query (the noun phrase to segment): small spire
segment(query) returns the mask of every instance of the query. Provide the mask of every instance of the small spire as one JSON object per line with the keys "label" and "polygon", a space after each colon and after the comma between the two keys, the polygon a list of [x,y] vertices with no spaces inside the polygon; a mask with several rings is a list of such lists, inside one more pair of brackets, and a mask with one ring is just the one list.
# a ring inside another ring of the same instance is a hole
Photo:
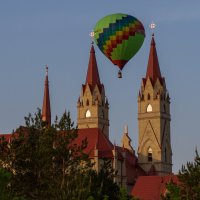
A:
{"label": "small spire", "polygon": [[43,105],[42,110],[42,120],[46,122],[48,127],[49,126],[51,125],[51,109],[50,104],[49,89],[48,73],[48,68],[47,64],[45,68],[46,70],[45,84],[44,91]]}
{"label": "small spire", "polygon": [[128,125],[125,125],[124,128],[124,133],[127,134],[128,134]]}
{"label": "small spire", "polygon": [[87,74],[86,81],[86,85],[87,83],[93,85],[99,84],[97,85],[100,85],[101,84],[99,76],[98,68],[96,60],[95,51],[93,44],[92,44],[90,52],[90,56],[89,61]]}
{"label": "small spire", "polygon": [[128,149],[128,150],[134,154],[135,154],[135,152],[132,146],[131,145],[131,139],[128,134],[128,125],[125,125],[124,127],[124,131],[121,142],[121,147]]}
{"label": "small spire", "polygon": [[157,79],[161,79],[162,78],[159,65],[157,54],[155,41],[154,38],[154,34],[152,34],[152,38],[151,43],[150,50],[148,63],[146,75],[146,80],[148,77],[154,82],[154,84]]}
{"label": "small spire", "polygon": [[113,149],[116,150],[116,141],[114,139]]}

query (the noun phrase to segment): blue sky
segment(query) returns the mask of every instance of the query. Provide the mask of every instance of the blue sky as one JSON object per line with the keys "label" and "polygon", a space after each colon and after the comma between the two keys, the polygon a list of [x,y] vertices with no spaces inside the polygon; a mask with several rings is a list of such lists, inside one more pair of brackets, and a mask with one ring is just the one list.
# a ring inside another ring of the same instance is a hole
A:
{"label": "blue sky", "polygon": [[155,35],[160,66],[162,74],[165,78],[171,99],[171,135],[173,154],[174,172],[178,171],[183,163],[193,159],[196,147],[200,149],[200,135],[199,126],[200,120],[199,116],[200,110],[199,104],[200,100],[199,82],[200,78],[200,42],[199,38],[200,32],[200,1],[173,1],[145,0],[141,1],[131,0],[102,0],[97,1],[86,0],[82,1],[74,0],[19,0],[15,1],[9,0],[0,0],[0,92],[1,96],[0,107],[0,133],[7,133],[24,123],[24,118],[29,112],[33,113],[42,105],[45,68],[46,63],[49,67],[49,75],[52,113],[53,119],[56,115],[61,116],[65,109],[71,111],[72,118],[76,123],[76,102],[80,93],[81,85],[85,80],[91,43],[89,34],[98,20],[106,15],[119,12],[133,15],[142,21],[146,30],[146,38],[142,47],[135,57],[128,63],[123,71],[123,79],[117,79],[117,70],[108,59],[104,57],[95,45],[96,54],[101,80],[105,84],[106,94],[110,103],[110,139],[120,144],[121,137],[124,125],[129,124],[129,134],[132,139],[133,148],[137,151],[138,130],[137,123],[137,97],[141,82],[141,78],[145,76],[148,58],[151,33],[149,26],[152,20],[157,24]]}

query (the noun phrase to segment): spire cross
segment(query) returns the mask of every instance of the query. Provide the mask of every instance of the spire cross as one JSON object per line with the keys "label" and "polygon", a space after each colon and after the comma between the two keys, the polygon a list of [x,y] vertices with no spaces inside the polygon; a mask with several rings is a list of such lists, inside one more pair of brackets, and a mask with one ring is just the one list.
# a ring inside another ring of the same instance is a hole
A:
{"label": "spire cross", "polygon": [[94,43],[94,39],[95,33],[93,30],[89,35],[91,37],[92,43],[93,44]]}
{"label": "spire cross", "polygon": [[149,26],[152,32],[152,37],[154,34],[154,29],[155,29],[157,25],[152,21],[152,22]]}
{"label": "spire cross", "polygon": [[48,76],[48,66],[47,64],[45,68],[46,70],[46,76]]}

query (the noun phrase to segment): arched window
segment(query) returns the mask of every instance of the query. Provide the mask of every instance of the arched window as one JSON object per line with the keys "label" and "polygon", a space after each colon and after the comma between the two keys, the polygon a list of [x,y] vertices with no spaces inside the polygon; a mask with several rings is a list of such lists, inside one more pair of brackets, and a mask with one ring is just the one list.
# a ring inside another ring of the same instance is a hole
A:
{"label": "arched window", "polygon": [[149,147],[148,152],[148,162],[152,162],[152,154],[153,152],[151,147]]}
{"label": "arched window", "polygon": [[152,112],[152,107],[150,103],[147,107],[147,112]]}
{"label": "arched window", "polygon": [[86,102],[86,106],[89,106],[89,100],[87,98]]}
{"label": "arched window", "polygon": [[150,100],[150,94],[148,92],[147,99]]}
{"label": "arched window", "polygon": [[91,113],[90,110],[87,110],[86,113],[85,117],[86,115],[86,119],[87,118],[91,117]]}

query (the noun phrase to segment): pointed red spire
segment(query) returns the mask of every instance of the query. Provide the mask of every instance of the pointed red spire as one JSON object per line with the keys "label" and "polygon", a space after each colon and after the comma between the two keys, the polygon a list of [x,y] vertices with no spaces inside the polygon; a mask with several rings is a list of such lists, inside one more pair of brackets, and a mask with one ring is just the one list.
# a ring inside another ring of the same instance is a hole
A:
{"label": "pointed red spire", "polygon": [[89,61],[87,74],[86,81],[86,85],[87,83],[93,85],[99,84],[97,85],[100,85],[101,84],[99,76],[99,74],[96,60],[95,51],[93,44],[92,44],[90,52],[90,56]]}
{"label": "pointed red spire", "polygon": [[146,75],[146,80],[149,77],[153,82],[154,84],[157,79],[161,79],[162,78],[159,65],[157,54],[155,41],[154,38],[154,34],[152,34],[152,37],[150,50],[148,64]]}
{"label": "pointed red spire", "polygon": [[51,124],[51,109],[50,104],[49,89],[48,74],[48,68],[46,65],[46,75],[45,80],[44,95],[43,101],[42,114],[42,120],[46,122],[49,127]]}

